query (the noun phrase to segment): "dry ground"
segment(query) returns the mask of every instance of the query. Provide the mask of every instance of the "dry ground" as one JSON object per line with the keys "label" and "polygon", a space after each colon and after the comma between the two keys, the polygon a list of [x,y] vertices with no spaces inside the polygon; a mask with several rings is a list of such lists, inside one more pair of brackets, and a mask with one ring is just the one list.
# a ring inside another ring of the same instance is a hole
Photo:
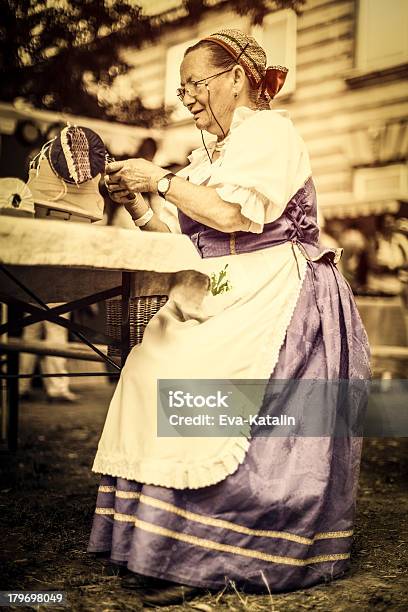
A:
{"label": "dry ground", "polygon": [[[119,576],[111,575],[104,564],[91,558],[85,552],[92,518],[98,478],[89,471],[109,399],[113,389],[95,381],[95,388],[87,388],[82,393],[82,400],[77,406],[50,404],[40,401],[21,404],[21,449],[13,456],[2,454],[0,494],[2,532],[0,556],[1,564],[0,589],[62,590],[67,592],[70,611],[126,611],[142,609],[136,596],[121,589]],[[268,596],[250,596],[232,592],[218,597],[209,594],[198,601],[162,610],[240,611],[244,610],[286,612],[310,610],[319,611],[404,611],[408,609],[408,598],[406,556],[406,532],[404,528],[408,507],[406,491],[407,439],[369,439],[365,441],[361,476],[352,569],[348,575],[336,581],[299,592]],[[42,610],[59,609],[49,607]]]}

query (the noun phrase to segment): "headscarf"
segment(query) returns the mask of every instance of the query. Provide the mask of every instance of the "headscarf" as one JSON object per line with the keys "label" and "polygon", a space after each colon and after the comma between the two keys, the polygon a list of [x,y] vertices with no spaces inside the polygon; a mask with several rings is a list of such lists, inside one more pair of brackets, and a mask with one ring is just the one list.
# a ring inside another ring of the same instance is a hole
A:
{"label": "headscarf", "polygon": [[289,69],[280,65],[266,67],[267,60],[265,52],[253,37],[246,34],[240,30],[230,29],[224,29],[202,39],[202,41],[209,41],[217,44],[225,49],[243,68],[253,88],[260,89],[260,97],[264,98],[268,101],[273,98],[281,89],[285,81]]}

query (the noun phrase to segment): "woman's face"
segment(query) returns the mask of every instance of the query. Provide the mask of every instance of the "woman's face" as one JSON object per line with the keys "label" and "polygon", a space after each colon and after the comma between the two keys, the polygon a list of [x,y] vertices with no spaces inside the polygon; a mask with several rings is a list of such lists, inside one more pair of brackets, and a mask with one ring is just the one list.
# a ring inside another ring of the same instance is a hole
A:
{"label": "woman's face", "polygon": [[[224,134],[215,120],[214,114],[226,134],[228,132],[236,105],[236,100],[233,93],[233,70],[208,80],[208,87],[203,83],[197,85],[197,93],[193,96],[186,91],[183,103],[193,115],[196,127],[201,130],[205,130],[222,138]],[[189,83],[210,77],[224,70],[214,67],[211,61],[211,54],[208,48],[189,52],[183,60],[180,70],[181,87],[188,87]]]}

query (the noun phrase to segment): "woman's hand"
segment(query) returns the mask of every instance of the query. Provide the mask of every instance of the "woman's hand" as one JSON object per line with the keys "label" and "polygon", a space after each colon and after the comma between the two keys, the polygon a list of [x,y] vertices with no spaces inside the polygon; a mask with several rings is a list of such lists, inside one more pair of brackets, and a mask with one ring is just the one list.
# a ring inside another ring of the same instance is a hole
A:
{"label": "woman's hand", "polygon": [[[251,221],[241,214],[241,208],[237,205],[224,201],[213,187],[193,184],[183,178],[175,176],[166,195],[166,199],[173,203],[176,207],[193,220],[223,232],[248,231]],[[147,209],[147,203],[144,211],[142,208],[140,192],[146,192],[157,193],[157,184],[159,180],[168,174],[168,171],[144,159],[131,159],[120,162],[114,162],[107,165],[106,170],[105,183],[114,201],[124,205],[133,218],[139,218]],[[154,231],[169,231],[167,226],[160,221],[160,226],[152,221],[145,227]]]}
{"label": "woman's hand", "polygon": [[[109,193],[110,197],[115,203],[123,205],[131,216],[134,221],[140,218],[149,211],[150,207],[139,191],[145,192],[151,190],[156,192],[157,181],[168,172],[143,159],[134,159],[121,162],[114,162],[107,165],[104,181]],[[167,225],[164,223],[154,214],[145,225],[141,226],[141,229],[149,231],[166,232],[170,231]]]}
{"label": "woman's hand", "polygon": [[145,213],[149,207],[140,193],[131,192],[125,189],[121,189],[118,187],[111,191],[108,187],[108,181],[105,175],[105,184],[108,189],[110,199],[116,204],[124,206],[133,219],[137,219]]}
{"label": "woman's hand", "polygon": [[106,170],[105,183],[113,200],[124,204],[128,194],[146,192],[157,193],[157,182],[169,172],[147,160],[139,158],[137,159],[130,159],[125,161],[113,162],[107,165]]}

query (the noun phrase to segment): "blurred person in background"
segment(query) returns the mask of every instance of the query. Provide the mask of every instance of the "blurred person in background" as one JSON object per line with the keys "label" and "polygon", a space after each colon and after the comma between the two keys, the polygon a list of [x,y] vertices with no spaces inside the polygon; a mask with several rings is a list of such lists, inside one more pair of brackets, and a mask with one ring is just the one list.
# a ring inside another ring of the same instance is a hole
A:
{"label": "blurred person in background", "polygon": [[[328,229],[328,224],[322,212],[320,210],[318,213],[319,217],[318,220],[320,228],[320,233],[319,238],[320,244],[322,248],[327,247],[336,249],[341,247],[338,237],[341,236],[342,226],[341,222],[338,222],[338,226],[336,229],[336,224],[332,223]],[[343,256],[337,264],[338,269],[344,274],[343,267]]]}
{"label": "blurred person in background", "polygon": [[[38,363],[42,373],[56,375],[58,376],[44,377],[42,380],[48,401],[75,403],[79,400],[81,396],[71,391],[69,383],[69,377],[63,375],[68,374],[67,365],[67,359],[64,357],[58,357],[49,355],[43,356],[22,352],[20,355],[19,370],[21,374],[33,374]],[[68,333],[66,328],[60,326],[47,321],[43,321],[24,327],[23,332],[23,339],[28,343],[40,340],[45,340],[54,346],[62,346],[67,344]],[[33,396],[30,378],[19,378],[19,393],[22,400],[30,401],[36,398],[34,394]],[[54,307],[60,304],[49,304],[50,307]],[[69,315],[63,315],[66,319]]]}
{"label": "blurred person in background", "polygon": [[368,269],[368,261],[367,250],[368,244],[365,236],[355,223],[350,223],[344,230],[342,236],[342,241],[341,245],[344,249],[343,262],[343,273],[353,289],[354,293],[358,294],[365,291]]}
{"label": "blurred person in background", "polygon": [[378,218],[378,230],[369,245],[369,272],[367,282],[367,286],[370,292],[374,294],[389,296],[401,296],[404,291],[404,280],[408,266],[408,238],[401,232],[397,230],[396,219],[392,214],[385,214]]}
{"label": "blurred person in background", "polygon": [[[399,273],[399,277],[402,283],[402,295],[406,312],[405,314],[407,319],[407,338],[408,336],[408,264],[406,261]],[[396,225],[397,231],[401,233],[405,238],[406,242],[408,242],[408,217],[402,217],[397,220]]]}
{"label": "blurred person in background", "polygon": [[359,228],[356,223],[348,220],[343,220],[335,219],[327,223],[324,228],[324,232],[321,240],[323,244],[329,244],[328,240],[333,240],[336,244],[344,249],[343,256],[340,263],[341,265],[340,269],[349,283],[355,294],[365,293],[365,288],[368,268],[367,245],[367,241],[365,235]]}

